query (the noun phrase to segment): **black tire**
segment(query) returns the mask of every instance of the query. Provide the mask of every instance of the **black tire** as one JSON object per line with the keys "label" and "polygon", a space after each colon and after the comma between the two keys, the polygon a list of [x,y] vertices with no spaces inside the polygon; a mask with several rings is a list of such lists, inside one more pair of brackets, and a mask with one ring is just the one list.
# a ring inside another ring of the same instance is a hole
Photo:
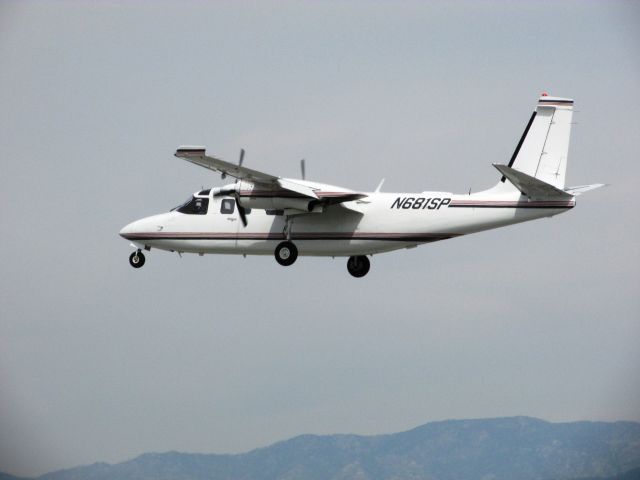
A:
{"label": "black tire", "polygon": [[145,257],[143,253],[140,251],[136,251],[131,254],[129,258],[129,262],[132,267],[136,268],[140,268],[144,265],[145,261]]}
{"label": "black tire", "polygon": [[275,250],[274,255],[278,263],[283,266],[289,266],[293,264],[296,260],[298,255],[298,251],[296,246],[291,242],[286,241],[279,243]]}
{"label": "black tire", "polygon": [[350,256],[347,263],[347,268],[350,274],[355,277],[358,278],[364,277],[370,270],[370,263],[369,259],[365,256]]}

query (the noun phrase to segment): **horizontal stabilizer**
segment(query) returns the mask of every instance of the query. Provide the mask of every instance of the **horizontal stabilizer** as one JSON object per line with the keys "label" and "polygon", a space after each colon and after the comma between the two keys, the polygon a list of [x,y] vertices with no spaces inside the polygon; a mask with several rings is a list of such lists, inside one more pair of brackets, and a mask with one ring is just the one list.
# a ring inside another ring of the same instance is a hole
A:
{"label": "horizontal stabilizer", "polygon": [[492,164],[498,170],[524,195],[533,200],[548,200],[552,199],[563,200],[568,200],[574,197],[572,194],[567,192],[536,178],[521,172],[505,165]]}
{"label": "horizontal stabilizer", "polygon": [[607,184],[603,184],[599,183],[600,184],[593,184],[589,185],[577,186],[565,188],[565,191],[570,194],[574,196],[577,196],[588,191],[596,189],[601,187],[608,186]]}

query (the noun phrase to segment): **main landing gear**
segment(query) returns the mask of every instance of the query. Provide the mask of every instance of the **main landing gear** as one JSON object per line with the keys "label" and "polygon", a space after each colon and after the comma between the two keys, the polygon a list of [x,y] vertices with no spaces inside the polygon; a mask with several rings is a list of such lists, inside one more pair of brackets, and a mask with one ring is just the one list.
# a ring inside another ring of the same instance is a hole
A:
{"label": "main landing gear", "polygon": [[[295,262],[298,256],[298,251],[296,246],[290,241],[284,241],[279,243],[274,252],[275,259],[281,266],[290,266]],[[347,262],[347,267],[348,271],[353,277],[360,278],[365,276],[370,271],[370,262],[367,256],[350,256]]]}
{"label": "main landing gear", "polygon": [[278,244],[274,252],[275,258],[278,263],[283,266],[290,266],[296,261],[298,254],[297,248],[291,241],[291,228],[293,219],[291,216],[287,216],[285,225],[283,230],[286,240]]}
{"label": "main landing gear", "polygon": [[354,277],[359,278],[365,276],[369,271],[370,267],[370,263],[369,259],[365,256],[350,256],[347,262],[347,268],[349,273]]}
{"label": "main landing gear", "polygon": [[144,265],[145,261],[145,257],[141,250],[137,250],[130,255],[129,260],[130,265],[135,268],[140,268]]}
{"label": "main landing gear", "polygon": [[278,263],[283,266],[289,266],[293,264],[296,260],[298,255],[298,251],[296,246],[292,242],[288,241],[284,241],[279,243],[274,252],[275,258]]}

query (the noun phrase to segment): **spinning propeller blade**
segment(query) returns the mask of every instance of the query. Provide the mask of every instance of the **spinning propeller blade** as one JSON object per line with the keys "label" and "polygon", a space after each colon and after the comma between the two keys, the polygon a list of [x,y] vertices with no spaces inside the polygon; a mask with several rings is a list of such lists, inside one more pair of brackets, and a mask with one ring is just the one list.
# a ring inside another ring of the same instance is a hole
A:
{"label": "spinning propeller blade", "polygon": [[244,228],[245,227],[246,227],[248,223],[247,221],[245,208],[240,204],[239,192],[236,192],[234,196],[235,196],[237,208],[238,208],[238,212]]}
{"label": "spinning propeller blade", "polygon": [[[236,203],[238,210],[239,215],[243,225],[245,227],[247,226],[246,211],[244,207],[240,204],[240,200],[238,190],[235,194]],[[242,166],[245,154],[245,150],[241,147],[238,165],[240,167]]]}
{"label": "spinning propeller blade", "polygon": [[[241,167],[243,163],[245,153],[245,149],[241,149],[239,159],[238,166]],[[227,175],[223,172],[221,175],[221,179],[225,179]]]}

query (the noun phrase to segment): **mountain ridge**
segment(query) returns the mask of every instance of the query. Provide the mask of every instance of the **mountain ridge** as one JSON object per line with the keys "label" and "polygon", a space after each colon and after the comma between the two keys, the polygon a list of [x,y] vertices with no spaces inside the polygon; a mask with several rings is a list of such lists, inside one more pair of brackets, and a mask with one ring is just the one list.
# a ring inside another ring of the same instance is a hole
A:
{"label": "mountain ridge", "polygon": [[532,417],[519,416],[482,419],[446,420],[424,424],[403,432],[368,436],[351,434],[318,435],[303,434],[240,454],[183,453],[175,451],[159,453],[146,453],[120,463],[98,463],[52,472],[39,476],[37,480],[144,480],[148,479],[175,480],[247,480],[251,479],[286,480],[299,478],[325,480],[360,479],[364,480],[405,479],[446,480],[543,480],[600,479],[629,474],[625,480],[640,474],[640,423],[627,421],[609,422],[586,421],[553,423]]}

